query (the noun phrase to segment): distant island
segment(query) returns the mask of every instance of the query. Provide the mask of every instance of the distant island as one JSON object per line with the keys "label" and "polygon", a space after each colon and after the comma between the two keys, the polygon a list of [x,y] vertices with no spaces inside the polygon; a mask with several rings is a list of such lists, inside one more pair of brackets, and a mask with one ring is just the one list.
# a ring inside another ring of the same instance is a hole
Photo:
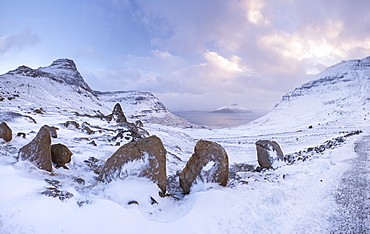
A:
{"label": "distant island", "polygon": [[224,106],[213,111],[210,112],[212,113],[253,113],[252,111],[243,107],[238,104],[231,104],[233,105],[225,106]]}

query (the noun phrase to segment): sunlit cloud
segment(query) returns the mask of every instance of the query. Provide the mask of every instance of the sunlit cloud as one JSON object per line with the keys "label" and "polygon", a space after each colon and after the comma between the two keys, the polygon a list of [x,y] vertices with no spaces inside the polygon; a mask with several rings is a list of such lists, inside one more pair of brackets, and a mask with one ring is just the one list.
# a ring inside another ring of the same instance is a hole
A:
{"label": "sunlit cloud", "polygon": [[257,25],[266,25],[270,23],[268,19],[265,18],[261,11],[262,10],[264,6],[264,2],[259,0],[250,0],[248,1],[244,1],[244,5],[246,12],[246,16],[249,22],[250,22]]}
{"label": "sunlit cloud", "polygon": [[[209,51],[205,53],[204,56],[209,65],[219,69],[219,70],[223,70],[227,72],[243,72],[243,70],[239,65],[240,58],[234,55],[235,56],[232,56],[230,60],[227,59],[223,57],[215,52],[211,52]],[[208,64],[203,64],[206,65]]]}

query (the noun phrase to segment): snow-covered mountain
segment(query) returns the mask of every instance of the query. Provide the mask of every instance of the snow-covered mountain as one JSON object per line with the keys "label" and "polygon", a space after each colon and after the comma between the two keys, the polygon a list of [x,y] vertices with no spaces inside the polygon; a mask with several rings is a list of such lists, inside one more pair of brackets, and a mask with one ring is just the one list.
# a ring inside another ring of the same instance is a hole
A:
{"label": "snow-covered mountain", "polygon": [[255,122],[260,125],[274,124],[283,124],[290,123],[290,126],[300,128],[310,126],[328,125],[330,126],[337,125],[365,124],[368,120],[370,116],[370,56],[363,59],[344,61],[328,68],[316,76],[314,80],[306,83],[283,96],[281,101],[274,107],[273,111]]}
{"label": "snow-covered mountain", "polygon": [[190,126],[191,124],[186,120],[175,115],[168,111],[168,110],[159,99],[149,92],[135,91],[126,91],[104,92],[95,91],[101,101],[109,107],[113,107],[116,103],[120,103],[125,114],[129,119],[134,120],[138,119],[142,121],[147,122],[166,125],[177,126]]}
{"label": "snow-covered mountain", "polygon": [[75,64],[73,60],[67,59],[56,59],[50,66],[37,68],[39,69],[38,70],[46,72],[54,75],[56,79],[66,83],[75,87],[78,89],[83,89],[87,91],[92,92],[92,90],[89,86],[84,80],[80,73],[79,73]]}
{"label": "snow-covered mountain", "polygon": [[189,122],[169,112],[159,99],[149,92],[131,91],[105,92],[93,91],[85,81],[77,69],[76,65],[73,60],[67,59],[58,59],[48,66],[35,69],[25,66],[21,66],[14,70],[0,76],[0,104],[3,108],[17,106],[27,111],[37,109],[57,111],[88,113],[93,114],[99,111],[105,114],[109,113],[117,102],[120,102],[127,117],[133,120],[140,120],[146,122],[166,125],[185,126],[191,126]]}
{"label": "snow-covered mountain", "polygon": [[247,109],[243,107],[238,104],[231,104],[233,105],[224,106],[217,109],[211,112],[216,113],[252,113],[252,111]]}
{"label": "snow-covered mountain", "polygon": [[109,110],[101,103],[88,85],[83,79],[73,61],[68,59],[58,59],[49,66],[35,69],[25,66],[21,66],[14,70],[0,76],[0,104],[3,108],[8,107],[18,106],[23,109],[36,109],[66,111],[70,112],[73,111],[91,113],[95,111],[108,112]]}

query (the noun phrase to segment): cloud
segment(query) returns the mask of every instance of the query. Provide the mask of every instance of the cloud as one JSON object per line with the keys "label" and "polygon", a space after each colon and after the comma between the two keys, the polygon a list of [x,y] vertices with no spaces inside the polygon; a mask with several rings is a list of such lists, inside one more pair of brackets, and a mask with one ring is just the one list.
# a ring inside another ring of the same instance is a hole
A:
{"label": "cloud", "polygon": [[31,29],[27,28],[24,29],[24,30],[17,34],[13,35],[0,37],[0,55],[2,55],[8,52],[16,50],[22,50],[26,48],[32,47],[38,44],[41,40],[39,36],[31,31]]}
{"label": "cloud", "polygon": [[270,21],[264,17],[264,16],[261,11],[261,8],[262,10],[264,6],[264,2],[263,1],[255,0],[251,0],[249,1],[244,1],[244,6],[246,13],[247,11],[246,16],[248,20],[249,21],[254,24],[259,25],[266,25],[270,24]]}
{"label": "cloud", "polygon": [[[370,55],[370,1],[358,0],[355,4],[346,0],[339,0],[334,4],[329,1],[295,1],[279,0],[275,1],[259,0],[206,0],[202,1],[190,0],[171,1],[167,0],[152,1],[148,0],[126,1],[114,0],[115,4],[125,5],[125,10],[130,9],[136,21],[147,30],[153,50],[150,56],[124,56],[116,63],[116,72],[107,72],[119,78],[122,89],[132,88],[156,92],[170,98],[176,95],[186,97],[201,95],[227,97],[242,95],[246,98],[254,99],[256,103],[269,103],[272,107],[283,94],[311,79],[312,75],[344,59],[361,58]],[[129,76],[136,77],[132,80]],[[124,74],[125,78],[119,75]]]}

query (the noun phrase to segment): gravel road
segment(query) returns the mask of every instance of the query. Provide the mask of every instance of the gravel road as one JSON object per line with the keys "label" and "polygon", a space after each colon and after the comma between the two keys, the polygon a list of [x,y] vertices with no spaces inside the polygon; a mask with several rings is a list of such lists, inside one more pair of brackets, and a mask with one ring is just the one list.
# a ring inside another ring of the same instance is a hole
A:
{"label": "gravel road", "polygon": [[336,201],[338,205],[338,212],[334,217],[332,221],[333,227],[331,233],[366,233],[370,234],[370,161],[370,136],[364,136],[355,143],[355,150],[357,157],[351,160],[351,168],[342,175],[341,183],[335,196]]}

